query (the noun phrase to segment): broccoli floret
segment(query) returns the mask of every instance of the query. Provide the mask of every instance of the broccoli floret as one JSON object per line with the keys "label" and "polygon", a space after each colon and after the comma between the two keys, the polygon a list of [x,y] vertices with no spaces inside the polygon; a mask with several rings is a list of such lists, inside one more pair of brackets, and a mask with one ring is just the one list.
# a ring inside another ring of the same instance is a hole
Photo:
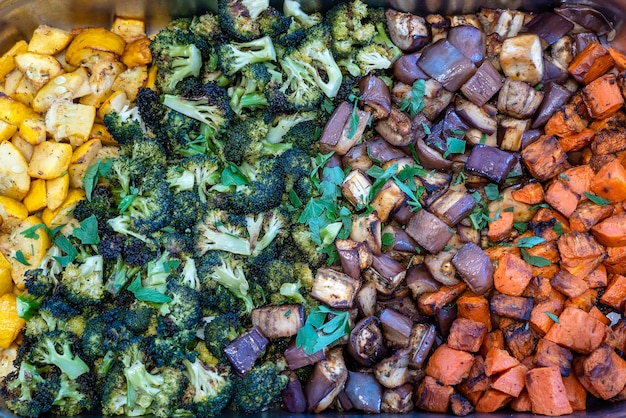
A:
{"label": "broccoli floret", "polygon": [[284,228],[288,223],[281,212],[277,210],[273,210],[265,213],[254,215],[249,215],[246,217],[248,234],[251,246],[251,255],[255,257],[261,254],[279,235],[283,235]]}
{"label": "broccoli floret", "polygon": [[193,289],[199,292],[202,290],[200,280],[198,276],[197,269],[195,261],[192,257],[188,256],[183,256],[183,266],[182,270],[176,279],[178,283],[182,284],[182,285]]}
{"label": "broccoli floret", "polygon": [[376,35],[376,28],[374,23],[369,20],[369,8],[362,0],[354,0],[349,3],[339,3],[326,13],[326,21],[331,28],[333,41],[332,44],[332,52],[339,58],[343,58],[349,55],[360,46],[370,41]]}
{"label": "broccoli floret", "polygon": [[113,195],[109,186],[104,184],[99,184],[93,189],[90,200],[84,199],[78,202],[73,212],[73,215],[75,219],[81,222],[94,215],[98,221],[99,233],[105,228],[107,219],[115,214],[115,209],[112,204]]}
{"label": "broccoli floret", "polygon": [[185,368],[183,371],[189,382],[189,386],[185,393],[190,395],[185,397],[181,407],[184,411],[188,411],[194,416],[210,417],[219,415],[228,404],[231,398],[233,391],[233,387],[229,369],[221,366],[208,366],[196,358],[194,361],[186,360],[182,360]]}
{"label": "broccoli floret", "polygon": [[172,275],[180,264],[180,260],[170,258],[170,253],[164,252],[158,258],[150,260],[147,264],[147,273],[142,279],[142,286],[147,289],[154,289],[161,293],[164,293],[167,287],[168,278]]}
{"label": "broccoli floret", "polygon": [[292,19],[286,16],[278,10],[271,6],[262,11],[262,12],[257,19],[261,35],[268,36],[274,38],[287,31],[292,23]]}
{"label": "broccoli floret", "polygon": [[223,350],[227,345],[245,331],[238,316],[234,313],[228,312],[209,318],[211,320],[204,326],[204,339],[206,348],[218,359],[224,363],[226,360]]}
{"label": "broccoli floret", "polygon": [[105,356],[108,351],[117,351],[118,346],[127,342],[135,335],[135,331],[141,321],[140,317],[124,314],[124,310],[120,308],[114,308],[98,315],[95,315],[88,319],[80,343],[82,351],[87,358],[93,360]]}
{"label": "broccoli floret", "polygon": [[324,97],[324,93],[312,76],[310,71],[313,67],[294,58],[291,53],[280,59],[280,65],[284,75],[284,81],[273,81],[267,84],[265,90],[266,97],[268,98],[268,109],[274,113],[292,113],[302,111],[316,110]]}
{"label": "broccoli floret", "polygon": [[38,367],[26,361],[22,361],[17,365],[17,369],[8,374],[0,383],[0,397],[11,411],[20,416],[27,417],[37,417],[50,410],[55,399],[56,394],[58,390],[58,381],[48,378],[49,373],[49,369],[45,367]]}
{"label": "broccoli floret", "polygon": [[354,61],[361,71],[361,75],[366,75],[377,70],[387,69],[391,66],[394,58],[385,47],[375,43],[370,43],[356,51]]}
{"label": "broccoli floret", "polygon": [[196,249],[201,256],[208,251],[217,250],[243,255],[251,255],[252,253],[250,242],[245,236],[245,229],[239,226],[229,224],[226,212],[219,210],[210,210],[205,217],[196,227],[196,234],[197,238],[196,245]]}
{"label": "broccoli floret", "polygon": [[176,191],[195,191],[198,197],[202,203],[206,203],[211,187],[219,182],[221,177],[219,161],[217,157],[204,154],[199,154],[184,158],[174,165],[170,165],[167,172],[167,181],[170,187]]}
{"label": "broccoli floret", "polygon": [[35,316],[27,321],[26,334],[33,337],[39,337],[45,332],[59,329],[63,329],[63,327],[71,318],[80,314],[79,310],[65,301],[57,292],[55,295],[45,298],[41,303]]}
{"label": "broccoli floret", "polygon": [[276,61],[276,52],[272,40],[268,35],[248,42],[233,42],[221,44],[217,47],[218,59],[218,65],[227,77],[231,77],[244,68],[248,64],[270,61]]}
{"label": "broccoli floret", "polygon": [[219,42],[223,37],[217,17],[211,13],[206,13],[199,16],[192,17],[188,28],[195,34],[204,38],[208,41],[215,41]]}
{"label": "broccoli floret", "polygon": [[[318,128],[316,124],[317,112],[312,111],[307,112],[288,114],[282,114],[276,115],[270,125],[266,137],[266,141],[273,144],[282,143],[290,143],[299,148],[309,148],[308,144],[314,141],[315,131]],[[316,128],[311,131],[308,127],[311,125]],[[304,135],[308,135],[309,139],[301,138]],[[297,146],[294,142],[298,142]],[[306,122],[312,122],[311,124]]]}
{"label": "broccoli floret", "polygon": [[173,194],[172,205],[171,220],[170,225],[178,231],[182,232],[191,231],[199,220],[202,219],[205,206],[195,192],[191,191],[183,191]]}
{"label": "broccoli floret", "polygon": [[281,374],[281,370],[276,363],[267,360],[266,362],[253,368],[244,377],[233,377],[234,385],[233,396],[231,405],[235,410],[247,413],[258,413],[267,410],[280,401],[281,393],[283,389],[287,386],[289,379],[287,375]]}
{"label": "broccoli floret", "polygon": [[244,302],[245,308],[245,313],[249,314],[255,306],[250,293],[250,285],[247,279],[246,279],[242,262],[226,255],[220,260],[220,264],[213,267],[211,271],[207,273],[207,278],[223,286],[238,298]]}
{"label": "broccoli floret", "polygon": [[146,133],[139,120],[129,117],[123,117],[126,116],[115,111],[111,111],[104,116],[103,122],[108,131],[117,142],[121,145],[128,144],[146,137]]}
{"label": "broccoli floret", "polygon": [[263,11],[269,7],[269,0],[218,0],[217,5],[217,13],[220,26],[225,34],[232,38],[243,41],[249,41],[261,36],[260,25],[256,20]]}
{"label": "broccoli floret", "polygon": [[293,17],[296,22],[300,25],[306,29],[317,24],[321,23],[323,19],[322,15],[318,12],[312,13],[307,13],[303,10],[300,2],[296,0],[285,0],[283,3],[283,12],[285,16],[289,16]]}
{"label": "broccoli floret", "polygon": [[89,372],[90,368],[79,356],[79,345],[77,337],[71,332],[55,330],[44,333],[32,343],[32,347],[27,357],[32,364],[47,365],[55,365],[72,380],[85,373]]}
{"label": "broccoli floret", "polygon": [[50,412],[56,415],[67,416],[74,416],[90,410],[96,405],[97,399],[94,390],[93,374],[84,374],[80,376],[75,380],[70,379],[66,374],[62,374],[54,377],[59,379],[59,389],[53,402]]}
{"label": "broccoli floret", "polygon": [[249,118],[239,120],[233,124],[224,143],[224,156],[226,160],[238,166],[245,162],[254,163],[263,152],[263,142],[268,131],[268,126],[264,119],[259,117],[247,117]]}
{"label": "broccoli floret", "polygon": [[98,244],[98,253],[106,260],[114,260],[118,258],[122,253],[125,239],[124,236],[107,228],[103,230],[100,234],[100,241]]}
{"label": "broccoli floret", "polygon": [[193,350],[197,340],[195,330],[188,329],[177,332],[171,336],[156,336],[151,340],[150,349],[151,358],[153,359],[157,367],[169,366],[174,367],[181,367],[182,359],[193,360],[197,354]]}
{"label": "broccoli floret", "polygon": [[53,277],[46,274],[42,268],[26,270],[24,277],[25,288],[30,296],[38,298],[49,296],[52,294],[58,283]]}
{"label": "broccoli floret", "polygon": [[100,303],[103,299],[105,290],[103,281],[104,261],[103,257],[99,255],[95,255],[87,258],[82,264],[70,263],[65,267],[61,278],[60,287],[60,291],[68,301],[78,306],[89,305],[94,305]]}
{"label": "broccoli floret", "polygon": [[143,168],[143,171],[136,171],[131,174],[138,174],[145,175],[154,171],[165,164],[167,159],[166,152],[162,145],[158,142],[156,140],[144,138],[120,146],[120,155],[130,158],[134,164],[136,170]]}
{"label": "broccoli floret", "polygon": [[143,241],[134,237],[130,237],[123,242],[122,254],[124,262],[129,266],[145,266],[155,255],[150,246],[149,246]]}
{"label": "broccoli floret", "polygon": [[160,336],[171,336],[178,332],[185,330],[194,330],[201,317],[201,310],[198,291],[169,280],[165,294],[171,297],[171,301],[163,304],[159,309],[158,326],[157,331]]}
{"label": "broccoli floret", "polygon": [[320,252],[320,250],[312,239],[310,229],[305,225],[297,225],[291,229],[291,236],[295,244],[297,249],[306,260],[314,267],[319,267],[326,260],[326,255]]}
{"label": "broccoli floret", "polygon": [[194,249],[194,241],[192,235],[176,232],[165,232],[161,237],[161,244],[165,251],[173,257],[181,259],[185,258],[187,254],[193,253]]}
{"label": "broccoli floret", "polygon": [[241,115],[244,110],[252,110],[264,108],[268,106],[268,102],[264,92],[265,87],[271,80],[282,81],[282,75],[272,63],[266,61],[252,63],[243,67],[229,88],[230,104],[236,114]]}
{"label": "broccoli floret", "polygon": [[169,224],[172,205],[172,194],[166,181],[158,174],[151,173],[144,180],[141,185],[121,200],[119,205],[126,204],[127,211],[131,218],[134,229],[141,234],[148,234],[159,230]]}

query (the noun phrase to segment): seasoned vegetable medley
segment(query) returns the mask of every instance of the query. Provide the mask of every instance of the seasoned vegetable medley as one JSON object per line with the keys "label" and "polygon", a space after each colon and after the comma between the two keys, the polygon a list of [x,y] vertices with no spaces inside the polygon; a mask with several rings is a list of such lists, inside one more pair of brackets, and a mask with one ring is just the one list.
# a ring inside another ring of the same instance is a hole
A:
{"label": "seasoned vegetable medley", "polygon": [[152,35],[141,20],[118,16],[110,27],[57,28],[41,24],[27,41],[20,41],[0,57],[0,400],[17,416],[100,414],[110,416],[203,417],[281,409],[289,412],[358,411],[369,413],[406,413],[416,410],[463,415],[508,410],[555,416],[585,410],[590,402],[610,403],[626,400],[626,111],[626,55],[611,44],[614,27],[598,10],[572,4],[542,13],[487,9],[464,15],[422,15],[371,6],[359,0],[337,4],[325,13],[304,10],[298,1],[286,0],[279,10],[264,0],[217,0],[217,12],[175,19]]}

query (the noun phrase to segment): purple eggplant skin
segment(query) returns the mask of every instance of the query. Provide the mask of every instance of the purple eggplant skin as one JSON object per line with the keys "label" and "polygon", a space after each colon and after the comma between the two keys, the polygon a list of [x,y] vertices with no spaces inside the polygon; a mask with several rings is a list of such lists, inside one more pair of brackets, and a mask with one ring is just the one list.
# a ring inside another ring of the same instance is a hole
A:
{"label": "purple eggplant skin", "polygon": [[535,16],[526,26],[526,32],[538,35],[543,41],[549,45],[553,44],[563,36],[573,29],[574,25],[572,22],[557,14],[549,12],[543,12]]}
{"label": "purple eggplant skin", "polygon": [[499,91],[503,84],[503,77],[489,60],[485,60],[476,71],[473,76],[464,83],[461,87],[461,91],[470,101],[479,106],[483,106]]}
{"label": "purple eggplant skin", "polygon": [[373,316],[369,316],[358,322],[350,333],[348,348],[348,352],[359,365],[366,367],[370,367],[385,353],[384,340],[378,317]]}
{"label": "purple eggplant skin", "polygon": [[401,82],[410,86],[418,79],[426,79],[431,78],[417,66],[417,61],[421,56],[421,52],[417,52],[410,54],[404,54],[394,62],[392,69],[395,78]]}
{"label": "purple eggplant skin", "polygon": [[383,80],[375,76],[366,76],[359,81],[359,88],[362,102],[365,107],[369,107],[372,112],[374,119],[383,119],[387,117],[391,111],[391,100],[389,87],[385,83]]}
{"label": "purple eggplant skin", "polygon": [[337,106],[324,128],[320,137],[320,148],[327,149],[326,153],[334,149],[340,139],[345,126],[352,112],[352,107],[350,103],[346,101],[344,101]]}
{"label": "purple eggplant skin", "polygon": [[348,371],[348,377],[346,382],[345,391],[354,408],[361,411],[369,413],[380,413],[382,400],[383,389],[376,379],[371,373],[367,373]]}
{"label": "purple eggplant skin", "polygon": [[296,369],[314,364],[319,361],[325,359],[324,349],[312,354],[307,354],[302,347],[297,347],[294,339],[286,349],[283,354],[287,363],[287,367],[291,370],[296,370]]}
{"label": "purple eggplant skin", "polygon": [[543,89],[544,94],[542,102],[536,112],[530,129],[536,129],[544,125],[552,115],[564,105],[571,96],[573,94],[568,89],[558,84],[552,82],[545,85]]}
{"label": "purple eggplant skin", "polygon": [[452,324],[457,317],[457,309],[456,304],[452,306],[446,307],[437,311],[436,316],[436,320],[440,335],[444,338],[448,338]]}
{"label": "purple eggplant skin", "polygon": [[418,66],[426,73],[444,86],[447,91],[457,91],[475,72],[476,68],[470,59],[467,57],[446,39],[441,39],[422,50],[422,54],[417,63]]}
{"label": "purple eggplant skin", "polygon": [[269,343],[269,341],[260,331],[256,326],[237,338],[224,348],[224,353],[231,365],[234,371],[240,376],[244,376],[254,365],[258,357],[262,354]]}
{"label": "purple eggplant skin", "polygon": [[343,347],[337,347],[327,351],[326,358],[316,363],[311,377],[305,386],[305,392],[307,400],[307,411],[318,413],[323,411],[333,403],[340,391],[344,389],[348,374],[348,371],[343,356]]}
{"label": "purple eggplant skin", "polygon": [[403,348],[409,345],[410,338],[413,325],[413,321],[409,318],[392,309],[383,309],[379,316],[382,327],[384,337],[388,346],[394,348]]}
{"label": "purple eggplant skin", "polygon": [[613,26],[602,13],[592,7],[580,4],[571,4],[569,5],[564,5],[555,9],[556,13],[600,36],[606,35],[613,30]]}
{"label": "purple eggplant skin", "polygon": [[423,17],[409,13],[400,12],[392,9],[386,9],[385,16],[390,38],[397,47],[406,52],[411,52],[416,51],[427,45],[430,40],[430,36],[427,23]]}
{"label": "purple eggplant skin", "polygon": [[466,170],[483,176],[497,183],[502,184],[506,179],[508,175],[514,166],[517,160],[514,154],[486,145],[478,144],[473,147],[465,166]]}
{"label": "purple eggplant skin", "polygon": [[413,347],[413,351],[411,355],[410,362],[411,367],[419,369],[423,368],[429,355],[439,336],[435,326],[431,324],[420,324],[415,325],[412,331],[410,342],[411,347]]}
{"label": "purple eggplant skin", "polygon": [[289,382],[286,388],[281,392],[283,408],[292,413],[302,413],[306,411],[306,399],[302,385],[300,381],[295,374],[291,373]]}
{"label": "purple eggplant skin", "polygon": [[398,148],[393,146],[388,142],[381,137],[376,138],[365,142],[367,149],[368,155],[373,159],[379,161],[383,164],[391,160],[408,156],[402,150]]}
{"label": "purple eggplant skin", "polygon": [[423,263],[422,264],[414,265],[408,270],[406,278],[407,283],[407,287],[411,290],[413,297],[417,299],[422,293],[435,292],[441,287],[441,283],[436,281]]}
{"label": "purple eggplant skin", "polygon": [[414,410],[413,393],[413,386],[410,382],[396,388],[386,389],[383,393],[381,408],[381,412],[385,413],[406,414]]}
{"label": "purple eggplant skin", "polygon": [[406,273],[406,269],[404,265],[395,260],[394,260],[382,252],[380,255],[374,255],[372,259],[372,268],[379,274],[386,279],[390,281],[395,281],[401,275],[402,278],[404,278]]}
{"label": "purple eggplant skin", "polygon": [[471,290],[478,295],[483,295],[493,287],[493,281],[494,267],[489,258],[479,246],[473,243],[467,243],[461,248],[453,258],[452,262],[456,269]]}
{"label": "purple eggplant skin", "polygon": [[[388,225],[383,229],[382,234],[390,234],[393,238],[393,243],[389,248],[396,251],[404,252],[417,253],[417,244],[403,229],[393,225]],[[395,215],[393,219],[396,219]]]}
{"label": "purple eggplant skin", "polygon": [[434,255],[443,249],[454,233],[451,231],[449,226],[435,215],[423,209],[414,213],[405,229],[407,233],[412,238],[421,246]]}
{"label": "purple eggplant skin", "polygon": [[442,157],[442,153],[431,147],[423,140],[417,139],[415,142],[415,147],[416,153],[423,167],[430,170],[438,170],[443,171],[450,170],[452,166],[452,162]]}
{"label": "purple eggplant skin", "polygon": [[378,121],[374,126],[375,131],[380,135],[388,142],[392,145],[397,147],[408,146],[413,142],[412,128],[413,126],[410,117],[405,113],[394,107],[390,111],[387,118]]}
{"label": "purple eggplant skin", "polygon": [[480,65],[484,59],[486,47],[486,37],[484,32],[474,26],[468,25],[458,25],[449,29],[447,39],[453,45],[464,55],[468,58],[476,65]]}

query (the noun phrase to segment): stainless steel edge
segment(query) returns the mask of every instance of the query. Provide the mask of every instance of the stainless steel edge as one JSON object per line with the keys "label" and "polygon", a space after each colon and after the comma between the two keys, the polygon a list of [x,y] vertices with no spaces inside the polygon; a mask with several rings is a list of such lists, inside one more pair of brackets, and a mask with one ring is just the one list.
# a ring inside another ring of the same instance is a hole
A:
{"label": "stainless steel edge", "polygon": [[[215,9],[215,1],[206,0],[9,0],[0,0],[0,54],[6,51],[15,42],[20,39],[28,40],[30,35],[37,26],[42,23],[66,29],[84,26],[109,26],[115,16],[131,17],[145,19],[149,32],[155,32],[173,17],[193,15]],[[471,13],[482,7],[495,8],[506,8],[536,11],[546,10],[563,4],[574,3],[591,5],[602,11],[615,24],[616,33],[610,44],[626,53],[626,0],[589,0],[575,1],[532,0],[390,0],[368,0],[371,5],[392,7],[398,10],[420,14],[433,13],[453,14],[460,13]],[[584,418],[626,418],[626,404],[592,402],[588,411],[574,413],[569,417]],[[257,415],[266,418],[304,418],[308,417],[325,418],[352,417],[367,416],[356,413],[327,413],[316,415],[269,412]],[[477,418],[534,418],[538,415],[527,413],[499,412],[490,414],[478,413],[471,415]],[[305,10],[325,10],[337,2],[314,0],[302,0]],[[416,411],[412,416],[424,418],[439,418],[447,415]],[[0,417],[16,417],[0,405]],[[380,418],[402,418],[408,415],[380,414]],[[232,414],[223,415],[229,417],[238,417],[242,415]]]}

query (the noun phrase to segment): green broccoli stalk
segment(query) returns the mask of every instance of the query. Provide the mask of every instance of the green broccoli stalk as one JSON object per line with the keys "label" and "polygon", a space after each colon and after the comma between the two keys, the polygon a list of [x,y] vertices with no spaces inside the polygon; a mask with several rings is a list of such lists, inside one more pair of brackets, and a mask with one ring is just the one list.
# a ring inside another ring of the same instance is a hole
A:
{"label": "green broccoli stalk", "polygon": [[[286,223],[286,219],[277,211],[275,210],[264,214],[250,215],[246,216],[248,234],[249,234],[252,251],[251,255],[255,257],[261,254],[264,249],[266,249],[279,234],[282,230]],[[262,237],[260,236],[262,230],[264,233]]]}
{"label": "green broccoli stalk", "polygon": [[75,354],[76,338],[72,333],[65,331],[57,331],[59,330],[45,333],[35,341],[29,354],[31,361],[36,364],[48,364],[56,366],[71,379],[74,380],[83,374],[89,372],[90,368],[79,356]]}
{"label": "green broccoli stalk", "polygon": [[248,256],[252,254],[250,241],[244,237],[244,231],[241,227],[228,224],[226,212],[214,210],[208,213],[203,221],[197,225],[197,240],[196,245],[198,252],[202,255],[208,251],[217,250],[226,251],[234,254],[238,254]]}
{"label": "green broccoli stalk", "polygon": [[169,68],[172,73],[168,79],[166,85],[168,91],[173,91],[178,83],[178,82],[187,77],[197,77],[199,76],[202,63],[202,58],[201,51],[193,44],[187,45],[171,45],[166,51],[171,59]]}
{"label": "green broccoli stalk", "polygon": [[221,259],[221,265],[216,266],[208,277],[225,287],[238,298],[244,302],[245,306],[245,311],[248,315],[255,308],[254,303],[249,292],[250,287],[244,273],[243,266],[239,263],[231,259]]}
{"label": "green broccoli stalk", "polygon": [[300,292],[301,285],[298,281],[298,283],[283,283],[279,290],[280,295],[285,296],[285,297],[294,301],[299,304],[306,305],[308,301],[302,296]]}
{"label": "green broccoli stalk", "polygon": [[193,362],[187,359],[183,360],[184,369],[184,373],[189,381],[189,387],[190,399],[185,402],[181,405],[183,409],[190,412],[195,416],[211,417],[219,415],[228,404],[231,398],[233,386],[227,369],[223,369],[215,366],[207,366],[196,358]]}
{"label": "green broccoli stalk", "polygon": [[127,213],[118,216],[114,218],[107,220],[107,223],[114,231],[124,235],[132,236],[144,242],[149,242],[149,238],[145,235],[138,232],[134,230],[134,225],[131,216]]}
{"label": "green broccoli stalk", "polygon": [[269,61],[276,61],[276,52],[272,40],[269,36],[265,36],[248,42],[236,42],[226,43],[218,46],[218,65],[227,76],[231,77],[244,68],[247,64]]}
{"label": "green broccoli stalk", "polygon": [[27,417],[38,417],[51,409],[58,388],[58,384],[55,380],[48,379],[46,375],[47,368],[40,368],[26,361],[22,361],[18,366],[18,370],[14,370],[5,377],[0,385],[0,397],[5,403],[7,407],[17,415]]}
{"label": "green broccoli stalk", "polygon": [[219,131],[226,121],[221,109],[217,106],[210,103],[209,99],[205,97],[189,98],[168,94],[163,95],[163,104],[168,107],[189,117],[200,121],[208,126],[215,132]]}
{"label": "green broccoli stalk", "polygon": [[321,13],[317,12],[318,13],[307,14],[302,8],[301,2],[296,0],[285,0],[283,3],[283,11],[284,15],[289,17],[293,17],[296,22],[304,28],[306,29],[322,22],[323,19]]}

